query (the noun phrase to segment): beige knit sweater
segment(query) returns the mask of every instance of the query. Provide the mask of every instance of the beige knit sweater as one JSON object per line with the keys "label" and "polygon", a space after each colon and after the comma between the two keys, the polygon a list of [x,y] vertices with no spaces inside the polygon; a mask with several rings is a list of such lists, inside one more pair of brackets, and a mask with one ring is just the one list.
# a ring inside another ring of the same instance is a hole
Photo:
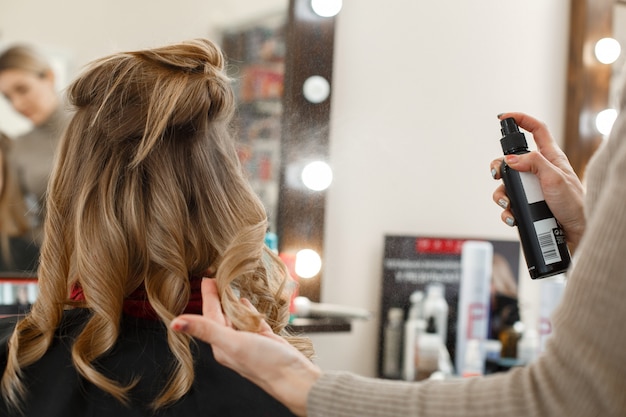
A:
{"label": "beige knit sweater", "polygon": [[565,417],[626,416],[626,111],[620,113],[608,142],[595,154],[588,168],[586,204],[587,230],[578,248],[574,265],[568,273],[568,284],[560,305],[553,317],[554,331],[543,354],[529,366],[504,373],[455,381],[412,383],[371,379],[344,372],[326,372],[314,386],[308,398],[308,417],[428,416],[447,417],[457,416],[472,417],[505,416],[510,417],[551,416]]}
{"label": "beige knit sweater", "polygon": [[65,104],[61,104],[46,122],[40,126],[35,127],[30,131],[16,139],[9,156],[11,163],[16,171],[19,183],[26,200],[29,217],[35,238],[39,243],[43,239],[42,230],[44,215],[44,204],[47,185],[53,166],[55,154],[63,132],[69,122],[70,113]]}

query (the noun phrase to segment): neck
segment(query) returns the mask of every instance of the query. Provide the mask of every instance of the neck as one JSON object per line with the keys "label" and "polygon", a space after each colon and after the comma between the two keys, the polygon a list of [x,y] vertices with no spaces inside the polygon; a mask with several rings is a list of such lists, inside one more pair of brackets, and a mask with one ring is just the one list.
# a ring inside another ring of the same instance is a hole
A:
{"label": "neck", "polygon": [[[160,320],[160,318],[150,303],[144,285],[142,284],[128,296],[124,299],[123,308],[123,313],[129,316],[154,320]],[[202,304],[201,287],[202,277],[190,277],[190,291],[189,300],[187,305],[182,313],[195,314],[202,314]],[[85,307],[89,309],[89,300],[87,300],[80,285],[76,284],[73,289],[70,298],[73,301],[78,301],[83,302]]]}

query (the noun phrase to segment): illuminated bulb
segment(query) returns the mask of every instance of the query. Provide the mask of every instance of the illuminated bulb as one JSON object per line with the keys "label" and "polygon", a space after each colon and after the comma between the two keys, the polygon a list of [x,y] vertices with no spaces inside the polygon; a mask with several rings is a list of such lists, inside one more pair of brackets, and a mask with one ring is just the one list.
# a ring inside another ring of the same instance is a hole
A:
{"label": "illuminated bulb", "polygon": [[315,75],[310,77],[304,82],[303,87],[303,93],[306,99],[310,102],[315,104],[320,103],[326,100],[330,94],[330,85],[328,81],[322,76]]}
{"label": "illuminated bulb", "polygon": [[596,127],[599,132],[604,135],[608,135],[609,134],[616,119],[617,115],[617,111],[614,109],[607,109],[598,113],[596,117]]}
{"label": "illuminated bulb", "polygon": [[612,38],[603,38],[598,41],[595,46],[595,55],[598,60],[599,61],[604,64],[610,64],[616,61],[619,56],[621,52],[621,48],[619,42]]}
{"label": "illuminated bulb", "polygon": [[320,272],[322,263],[321,262],[321,258],[318,253],[313,250],[309,249],[303,249],[297,252],[295,262],[295,271],[298,276],[302,278],[312,278]]}
{"label": "illuminated bulb", "polygon": [[326,162],[320,161],[315,161],[308,164],[303,168],[301,176],[302,181],[307,188],[316,191],[322,191],[329,187],[332,181],[332,170]]}
{"label": "illuminated bulb", "polygon": [[314,12],[318,15],[322,17],[330,17],[334,16],[338,14],[342,7],[342,0],[311,0],[311,6]]}

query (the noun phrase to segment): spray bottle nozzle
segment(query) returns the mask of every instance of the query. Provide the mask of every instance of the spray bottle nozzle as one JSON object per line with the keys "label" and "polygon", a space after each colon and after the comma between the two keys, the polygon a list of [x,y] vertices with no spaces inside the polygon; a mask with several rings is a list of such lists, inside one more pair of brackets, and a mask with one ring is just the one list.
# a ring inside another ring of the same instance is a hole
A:
{"label": "spray bottle nozzle", "polygon": [[519,133],[519,129],[518,126],[515,121],[514,118],[506,118],[506,119],[500,121],[502,135],[505,136],[509,134]]}
{"label": "spray bottle nozzle", "polygon": [[518,126],[513,118],[507,118],[500,121],[501,127],[501,131],[503,136],[501,140],[500,139],[502,149],[505,155],[527,151],[527,143],[524,134],[520,132]]}

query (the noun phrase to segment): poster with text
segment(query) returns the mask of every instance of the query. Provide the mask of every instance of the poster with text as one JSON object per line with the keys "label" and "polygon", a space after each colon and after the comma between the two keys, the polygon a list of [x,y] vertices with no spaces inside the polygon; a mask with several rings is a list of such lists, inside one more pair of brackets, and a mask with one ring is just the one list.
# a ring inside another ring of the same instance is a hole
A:
{"label": "poster with text", "polygon": [[[448,312],[446,345],[452,361],[454,361],[457,329],[457,316],[461,271],[461,252],[464,241],[477,240],[490,242],[493,246],[493,270],[491,284],[489,327],[488,338],[497,339],[501,326],[515,314],[519,314],[518,305],[518,276],[520,257],[520,246],[518,241],[495,240],[480,238],[468,238],[386,235],[385,239],[382,275],[381,303],[379,333],[378,377],[393,378],[383,371],[383,360],[386,342],[385,337],[385,327],[389,320],[390,312],[392,308],[398,313],[402,310],[402,321],[406,322],[410,305],[410,296],[416,291],[423,291],[425,295],[429,284],[436,283],[443,284],[445,299],[448,306]],[[399,349],[398,366],[402,367],[402,353],[403,349]]]}

